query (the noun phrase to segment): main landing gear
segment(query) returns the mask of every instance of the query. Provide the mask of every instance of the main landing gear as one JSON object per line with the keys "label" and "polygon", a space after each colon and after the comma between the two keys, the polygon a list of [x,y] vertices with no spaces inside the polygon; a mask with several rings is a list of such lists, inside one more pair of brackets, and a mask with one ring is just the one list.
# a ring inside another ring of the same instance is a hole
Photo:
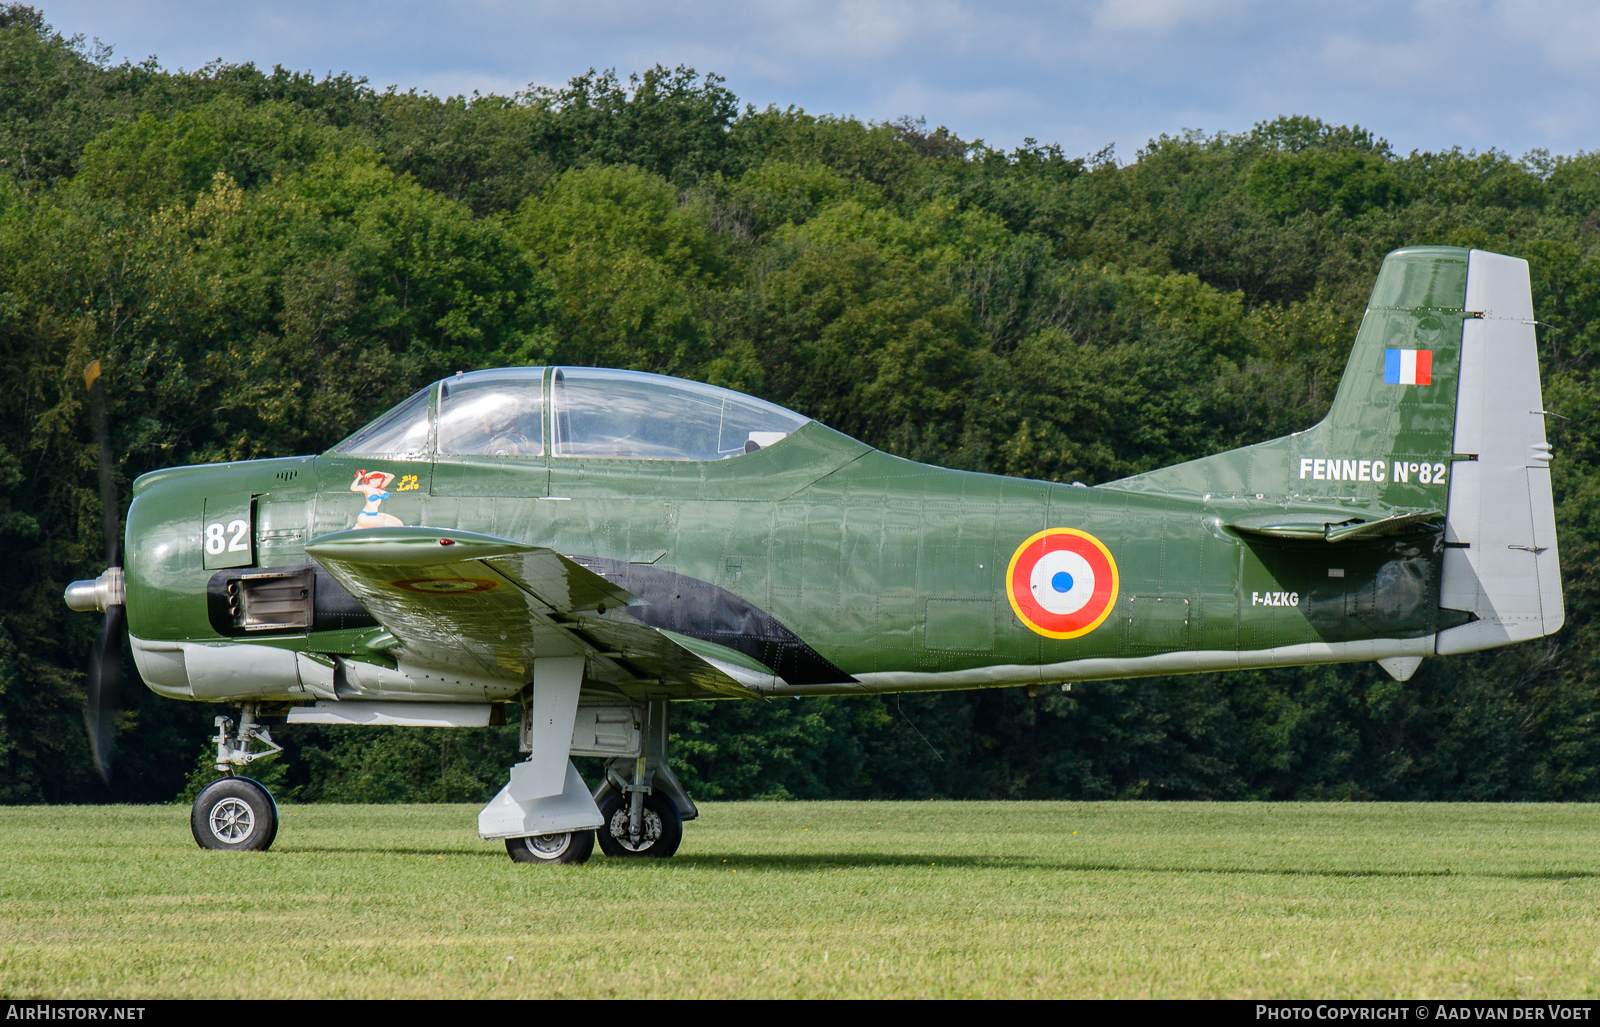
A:
{"label": "main landing gear", "polygon": [[607,784],[614,789],[601,800],[600,809],[604,822],[597,832],[599,845],[605,854],[612,857],[643,856],[666,858],[676,853],[682,839],[683,819],[673,799],[664,790],[656,790],[653,769],[646,758],[635,759],[631,781],[608,765]]}
{"label": "main landing gear", "polygon": [[[272,845],[278,826],[277,806],[269,791],[256,780],[235,775],[234,770],[258,759],[274,755],[282,749],[272,741],[267,728],[256,723],[256,706],[246,705],[241,714],[236,742],[230,741],[229,730],[234,724],[230,717],[218,716],[214,722],[218,729],[216,769],[227,776],[209,784],[197,797],[191,812],[191,829],[197,844],[203,848],[224,851],[265,851]],[[255,753],[249,752],[253,740],[267,746],[267,751]]]}
{"label": "main landing gear", "polygon": [[670,799],[660,794],[643,795],[637,814],[632,808],[631,796],[614,794],[601,805],[601,813],[606,822],[597,832],[599,845],[605,854],[612,857],[643,856],[666,858],[675,854],[682,840],[683,824],[680,814]]}
{"label": "main landing gear", "polygon": [[[636,771],[631,780],[608,767],[607,783],[597,792],[600,828],[505,838],[508,855],[517,863],[580,864],[588,860],[597,844],[608,857],[671,857],[682,841],[683,818],[674,799],[667,792],[664,781],[650,767]],[[636,761],[615,761],[646,764],[642,757]]]}
{"label": "main landing gear", "polygon": [[[524,785],[536,760],[513,767],[511,782],[480,816],[480,835],[487,838],[503,837],[511,859],[524,863],[584,863],[597,843],[607,857],[671,857],[681,845],[684,823],[699,813],[666,763],[668,702],[654,699],[643,704],[584,707],[580,714],[585,724],[603,729],[574,732],[570,750],[545,753],[546,760],[561,760],[567,767],[566,789],[557,796],[547,784],[542,795]],[[569,755],[608,757],[604,780],[591,796],[573,764],[565,758]],[[529,726],[534,720],[525,707],[523,751],[534,752]]]}
{"label": "main landing gear", "polygon": [[521,863],[564,864],[580,864],[586,862],[592,853],[595,842],[595,831],[587,830],[504,839],[507,851],[513,861]]}

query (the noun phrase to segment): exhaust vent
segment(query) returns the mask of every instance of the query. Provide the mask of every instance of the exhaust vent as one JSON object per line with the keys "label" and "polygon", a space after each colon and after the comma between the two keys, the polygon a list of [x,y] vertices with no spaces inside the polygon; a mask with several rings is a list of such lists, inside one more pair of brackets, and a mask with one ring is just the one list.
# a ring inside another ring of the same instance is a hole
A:
{"label": "exhaust vent", "polygon": [[240,568],[217,571],[207,583],[207,608],[209,623],[218,635],[235,638],[271,634],[295,634],[376,627],[379,623],[330,574],[311,563],[269,568]]}
{"label": "exhaust vent", "polygon": [[228,621],[235,631],[247,634],[286,631],[308,631],[312,625],[314,608],[315,576],[310,567],[285,571],[265,571],[226,577],[224,590]]}

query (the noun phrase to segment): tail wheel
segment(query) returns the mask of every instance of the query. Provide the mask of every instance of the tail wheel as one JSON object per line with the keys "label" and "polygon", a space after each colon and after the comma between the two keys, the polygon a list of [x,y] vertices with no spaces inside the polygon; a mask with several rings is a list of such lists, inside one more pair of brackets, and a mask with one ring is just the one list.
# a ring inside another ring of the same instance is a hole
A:
{"label": "tail wheel", "polygon": [[629,793],[617,792],[609,796],[600,808],[604,822],[597,832],[600,847],[607,856],[618,857],[631,856],[670,857],[677,851],[682,839],[682,819],[674,803],[664,794],[655,792],[645,796],[640,835],[636,843],[630,836]]}
{"label": "tail wheel", "polygon": [[191,812],[191,829],[196,842],[203,848],[224,851],[266,851],[275,839],[278,817],[275,802],[265,787],[248,778],[233,777],[220,779],[207,786],[196,799]]}
{"label": "tail wheel", "polygon": [[521,863],[552,864],[581,864],[587,861],[593,850],[596,835],[591,830],[504,839],[511,860]]}

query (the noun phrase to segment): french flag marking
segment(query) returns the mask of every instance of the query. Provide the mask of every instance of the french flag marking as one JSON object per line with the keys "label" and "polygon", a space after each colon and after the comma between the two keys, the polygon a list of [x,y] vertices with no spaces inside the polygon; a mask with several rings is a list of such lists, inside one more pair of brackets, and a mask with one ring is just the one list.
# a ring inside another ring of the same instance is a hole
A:
{"label": "french flag marking", "polygon": [[1385,382],[1391,384],[1418,385],[1431,385],[1432,352],[1428,350],[1394,349],[1386,349],[1385,374]]}

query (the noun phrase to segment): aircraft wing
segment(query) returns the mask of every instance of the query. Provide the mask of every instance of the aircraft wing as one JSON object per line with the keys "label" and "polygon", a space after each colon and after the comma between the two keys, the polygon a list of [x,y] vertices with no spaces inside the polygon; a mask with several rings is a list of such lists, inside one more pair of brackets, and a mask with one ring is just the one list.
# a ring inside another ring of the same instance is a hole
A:
{"label": "aircraft wing", "polygon": [[617,684],[646,681],[651,689],[688,697],[753,697],[757,694],[668,634],[635,620],[622,609],[641,600],[606,578],[547,548],[459,530],[400,527],[348,530],[320,536],[307,543],[306,552],[356,598],[396,638],[401,662],[447,675],[526,681],[534,657],[588,655],[590,679]]}

